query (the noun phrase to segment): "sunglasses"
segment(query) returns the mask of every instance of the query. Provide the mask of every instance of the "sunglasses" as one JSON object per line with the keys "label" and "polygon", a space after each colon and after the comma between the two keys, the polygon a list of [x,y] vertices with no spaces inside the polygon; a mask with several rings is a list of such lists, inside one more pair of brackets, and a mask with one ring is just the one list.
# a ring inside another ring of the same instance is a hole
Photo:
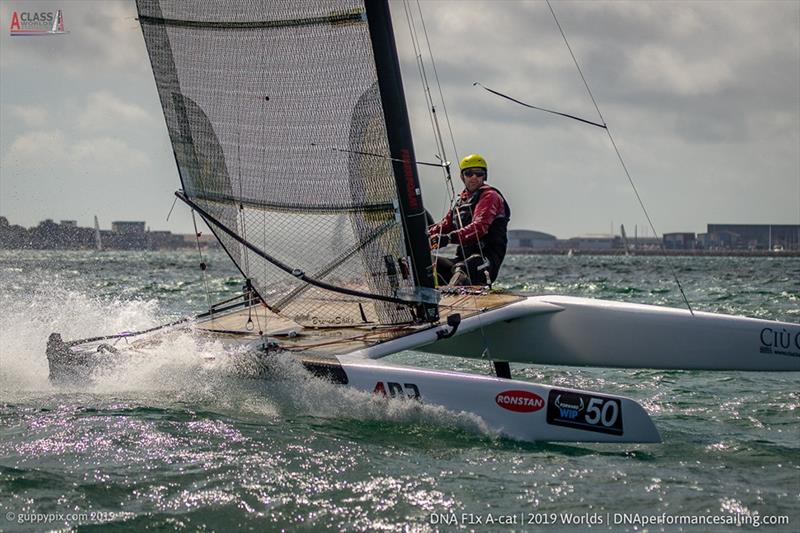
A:
{"label": "sunglasses", "polygon": [[462,176],[470,177],[473,176],[480,177],[484,177],[487,173],[483,170],[479,170],[467,169],[469,170],[462,171]]}

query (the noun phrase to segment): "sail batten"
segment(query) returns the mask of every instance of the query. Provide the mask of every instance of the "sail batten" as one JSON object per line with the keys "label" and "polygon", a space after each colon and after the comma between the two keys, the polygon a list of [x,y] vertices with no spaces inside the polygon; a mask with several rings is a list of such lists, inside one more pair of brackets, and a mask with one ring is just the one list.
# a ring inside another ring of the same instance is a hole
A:
{"label": "sail batten", "polygon": [[294,203],[279,204],[252,200],[238,196],[215,194],[195,194],[194,198],[202,201],[243,207],[242,206],[269,211],[306,213],[325,213],[380,212],[393,213],[397,210],[394,204],[389,203],[354,205],[321,205]]}
{"label": "sail batten", "polygon": [[296,27],[323,24],[337,24],[357,22],[362,22],[366,20],[364,11],[354,11],[356,12],[333,14],[326,16],[312,17],[290,20],[233,21],[219,21],[185,20],[170,18],[162,18],[150,16],[139,16],[140,22],[148,24],[161,24],[166,26],[208,29],[257,29],[287,27]]}
{"label": "sail batten", "polygon": [[[386,110],[405,105],[404,101],[383,102],[386,80],[378,71],[374,49],[375,24],[366,22],[373,2],[289,0],[272,1],[232,0],[181,2],[170,0],[137,0],[139,16],[186,200],[201,213],[226,251],[265,302],[289,318],[321,324],[362,322],[396,324],[434,316],[398,294],[417,294],[430,264],[430,256],[419,258],[419,242],[427,240],[417,221],[422,199],[412,205],[398,195],[419,195],[418,185],[408,175],[413,157],[409,130],[399,152],[396,127],[388,124]],[[381,39],[392,38],[388,18]],[[326,150],[322,146],[340,146],[340,151]]]}

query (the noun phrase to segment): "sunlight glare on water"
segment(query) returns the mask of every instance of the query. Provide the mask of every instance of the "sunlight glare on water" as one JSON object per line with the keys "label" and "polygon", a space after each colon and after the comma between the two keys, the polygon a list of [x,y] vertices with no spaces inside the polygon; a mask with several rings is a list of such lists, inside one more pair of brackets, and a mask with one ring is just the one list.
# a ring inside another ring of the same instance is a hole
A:
{"label": "sunlight glare on water", "polygon": [[[162,345],[130,353],[124,365],[96,375],[92,385],[51,386],[45,353],[48,334],[57,330],[67,340],[145,328],[203,311],[206,299],[195,256],[187,252],[31,252],[0,252],[0,409],[0,511],[19,513],[113,512],[92,524],[113,523],[122,528],[192,529],[393,530],[408,526],[415,530],[448,529],[432,522],[433,515],[549,513],[656,513],[738,515],[785,515],[800,524],[800,436],[797,423],[800,379],[796,374],[593,369],[513,365],[514,378],[623,395],[639,401],[652,416],[665,442],[659,445],[524,444],[496,436],[477,417],[346,389],[311,377],[290,357],[276,357],[268,381],[242,372],[246,353],[180,330]],[[565,294],[681,307],[682,300],[671,279],[670,261],[678,270],[695,309],[800,322],[800,260],[763,258],[643,258],[509,256],[501,276],[504,287],[536,293]],[[405,352],[391,357],[394,362],[488,374],[488,362]],[[241,282],[220,251],[208,257],[212,301],[226,298],[241,290]],[[764,531],[792,531],[792,526],[772,526]]]}

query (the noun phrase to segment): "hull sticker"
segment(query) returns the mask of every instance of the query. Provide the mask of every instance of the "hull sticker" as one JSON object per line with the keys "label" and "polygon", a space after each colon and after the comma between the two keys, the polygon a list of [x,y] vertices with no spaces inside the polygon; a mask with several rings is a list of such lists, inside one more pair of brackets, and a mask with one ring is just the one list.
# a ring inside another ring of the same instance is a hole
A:
{"label": "hull sticker", "polygon": [[547,424],[568,427],[584,430],[617,435],[623,435],[622,409],[621,400],[593,394],[586,394],[554,389],[548,394],[547,413]]}
{"label": "hull sticker", "polygon": [[375,388],[373,389],[373,393],[394,398],[407,398],[417,400],[421,400],[421,395],[418,386],[412,383],[405,383],[403,384],[395,382],[377,382]]}
{"label": "hull sticker", "polygon": [[545,405],[544,399],[532,392],[523,390],[507,390],[496,395],[495,400],[498,406],[504,409],[516,412],[534,412],[542,409]]}

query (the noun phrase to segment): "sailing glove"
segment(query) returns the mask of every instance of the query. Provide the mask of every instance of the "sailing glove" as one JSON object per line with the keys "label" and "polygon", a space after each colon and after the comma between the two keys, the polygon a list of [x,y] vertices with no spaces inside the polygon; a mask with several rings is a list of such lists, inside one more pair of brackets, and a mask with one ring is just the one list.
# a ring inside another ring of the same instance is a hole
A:
{"label": "sailing glove", "polygon": [[455,232],[448,233],[443,233],[439,235],[435,235],[431,237],[431,248],[433,249],[446,247],[450,243],[455,241]]}

